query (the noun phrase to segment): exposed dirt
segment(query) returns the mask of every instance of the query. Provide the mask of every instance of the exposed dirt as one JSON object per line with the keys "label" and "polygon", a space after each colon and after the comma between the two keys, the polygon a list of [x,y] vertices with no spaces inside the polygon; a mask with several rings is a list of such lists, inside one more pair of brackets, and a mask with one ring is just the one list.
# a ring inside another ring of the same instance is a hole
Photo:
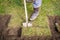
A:
{"label": "exposed dirt", "polygon": [[21,37],[22,28],[21,27],[19,28],[15,28],[9,29],[8,24],[10,20],[11,16],[12,15],[0,15],[0,40],[8,40],[6,39],[11,40],[16,39],[16,37]]}
{"label": "exposed dirt", "polygon": [[[58,40],[60,40],[60,29],[57,29],[60,28],[60,16],[48,16],[49,21],[49,25],[52,35],[53,39]],[[58,25],[56,25],[57,22]],[[59,27],[57,27],[57,26],[58,26]]]}
{"label": "exposed dirt", "polygon": [[[58,33],[60,32],[60,16],[48,16],[50,29],[53,31],[57,31],[55,32]],[[58,30],[58,28],[59,28],[59,29]],[[53,32],[52,31],[52,33],[53,33]]]}
{"label": "exposed dirt", "polygon": [[60,40],[60,38],[55,38],[48,36],[35,36],[27,37],[29,36],[19,37],[12,37],[8,36],[10,37],[6,39],[11,40]]}
{"label": "exposed dirt", "polygon": [[9,21],[11,16],[9,15],[0,15],[0,40],[4,39],[3,35],[4,36],[6,36],[8,31],[8,29],[7,31]]}

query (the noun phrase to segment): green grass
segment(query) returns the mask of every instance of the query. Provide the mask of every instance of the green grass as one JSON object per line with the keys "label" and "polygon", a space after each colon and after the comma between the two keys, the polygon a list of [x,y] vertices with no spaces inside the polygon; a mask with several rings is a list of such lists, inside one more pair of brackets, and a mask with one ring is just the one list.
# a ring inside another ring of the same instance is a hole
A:
{"label": "green grass", "polygon": [[[7,14],[12,15],[11,18],[10,22],[8,26],[11,28],[18,27],[23,27],[23,30],[22,35],[26,35],[30,36],[37,35],[51,35],[50,28],[48,26],[48,21],[47,14],[50,15],[60,15],[60,7],[59,3],[60,5],[60,0],[42,0],[42,4],[40,13],[36,20],[33,21],[33,26],[30,28],[25,28],[21,25],[25,20],[24,7],[23,1],[21,0],[0,0],[0,5],[1,3],[0,8],[0,14]],[[27,3],[28,13],[30,19],[30,17],[33,11],[32,3]]]}

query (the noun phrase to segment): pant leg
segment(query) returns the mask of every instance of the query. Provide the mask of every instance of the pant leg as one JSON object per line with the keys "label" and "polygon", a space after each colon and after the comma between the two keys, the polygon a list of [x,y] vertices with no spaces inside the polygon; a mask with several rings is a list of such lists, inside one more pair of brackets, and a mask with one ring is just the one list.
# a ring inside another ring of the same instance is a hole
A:
{"label": "pant leg", "polygon": [[35,0],[33,3],[33,7],[36,8],[40,7],[42,3],[42,0]]}

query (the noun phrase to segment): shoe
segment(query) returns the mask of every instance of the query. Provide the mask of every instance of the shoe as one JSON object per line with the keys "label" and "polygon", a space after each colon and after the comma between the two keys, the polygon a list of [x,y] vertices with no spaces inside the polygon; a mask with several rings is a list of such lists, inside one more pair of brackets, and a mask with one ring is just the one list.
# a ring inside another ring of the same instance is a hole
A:
{"label": "shoe", "polygon": [[30,19],[31,21],[36,19],[39,14],[39,12],[34,12],[36,13],[33,13]]}
{"label": "shoe", "polygon": [[34,1],[35,0],[26,0],[26,2],[30,3]]}

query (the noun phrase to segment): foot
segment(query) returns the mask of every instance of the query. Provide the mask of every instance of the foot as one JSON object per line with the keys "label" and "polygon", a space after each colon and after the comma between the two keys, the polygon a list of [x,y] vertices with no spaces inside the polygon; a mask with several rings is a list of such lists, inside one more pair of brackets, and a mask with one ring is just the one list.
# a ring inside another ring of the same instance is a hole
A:
{"label": "foot", "polygon": [[26,2],[30,3],[34,1],[35,0],[26,0]]}
{"label": "foot", "polygon": [[39,12],[34,12],[36,13],[33,13],[30,19],[31,21],[36,19],[39,14]]}

